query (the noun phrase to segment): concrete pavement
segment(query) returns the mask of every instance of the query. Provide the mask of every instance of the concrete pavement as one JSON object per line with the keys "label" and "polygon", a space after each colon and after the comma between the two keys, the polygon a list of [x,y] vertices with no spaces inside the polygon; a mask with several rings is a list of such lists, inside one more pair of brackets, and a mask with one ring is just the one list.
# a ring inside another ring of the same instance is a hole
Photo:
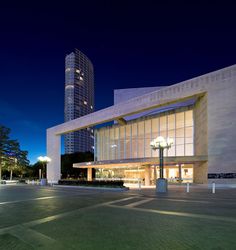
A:
{"label": "concrete pavement", "polygon": [[25,185],[18,185],[12,186],[0,185],[0,249],[235,249],[236,240],[235,236],[236,230],[236,189],[218,189],[214,195],[205,187],[198,186],[190,188],[190,193],[186,193],[183,186],[171,186],[167,194],[156,194],[154,189],[131,190],[124,192],[115,192],[100,190],[84,190],[72,188],[45,187]]}

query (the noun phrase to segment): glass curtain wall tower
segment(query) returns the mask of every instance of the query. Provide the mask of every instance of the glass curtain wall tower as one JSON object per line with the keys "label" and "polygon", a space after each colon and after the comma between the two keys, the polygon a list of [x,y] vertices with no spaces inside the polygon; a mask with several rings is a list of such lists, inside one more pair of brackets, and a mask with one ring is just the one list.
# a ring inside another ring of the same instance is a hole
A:
{"label": "glass curtain wall tower", "polygon": [[[91,62],[87,56],[77,49],[65,57],[65,101],[64,114],[65,122],[75,119],[88,114],[94,112],[94,73],[93,66]],[[93,151],[93,145],[94,141],[93,136],[93,128],[88,128],[76,132],[70,133],[65,135],[65,153],[69,154],[76,152],[82,152]]]}

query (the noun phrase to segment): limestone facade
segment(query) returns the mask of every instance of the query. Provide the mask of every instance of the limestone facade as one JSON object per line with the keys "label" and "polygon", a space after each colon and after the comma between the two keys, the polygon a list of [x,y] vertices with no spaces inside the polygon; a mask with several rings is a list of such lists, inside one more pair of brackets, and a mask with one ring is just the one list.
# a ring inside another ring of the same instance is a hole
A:
{"label": "limestone facade", "polygon": [[[205,183],[213,181],[228,183],[236,182],[236,155],[235,157],[236,147],[236,134],[235,130],[236,124],[236,64],[229,67],[163,88],[128,100],[79,118],[48,129],[47,132],[47,154],[52,160],[47,167],[47,177],[49,181],[57,182],[60,177],[60,136],[67,133],[106,122],[111,121],[148,110],[193,98],[197,98],[194,111],[195,135],[195,155],[203,155],[208,157],[207,162],[197,165],[194,169],[194,178],[196,182]],[[223,178],[209,179],[210,174],[222,174],[217,177],[223,177],[232,174],[235,178]]]}

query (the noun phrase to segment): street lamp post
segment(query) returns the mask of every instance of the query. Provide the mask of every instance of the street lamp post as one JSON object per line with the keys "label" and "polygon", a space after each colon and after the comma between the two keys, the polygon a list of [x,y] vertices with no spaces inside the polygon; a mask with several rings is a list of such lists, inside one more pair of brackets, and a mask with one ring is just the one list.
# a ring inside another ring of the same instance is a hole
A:
{"label": "street lamp post", "polygon": [[[43,180],[44,180],[44,172],[43,169],[44,171],[44,167],[46,171],[46,167],[47,163],[51,161],[51,159],[49,157],[45,156],[39,156],[38,159],[38,161],[42,163],[43,167],[42,171],[41,172],[39,168],[39,178]],[[46,178],[45,181],[42,182],[45,184],[46,184]]]}
{"label": "street lamp post", "polygon": [[153,150],[155,150],[159,149],[159,162],[160,174],[160,178],[157,179],[156,184],[156,191],[159,192],[166,192],[167,190],[167,181],[164,177],[164,149],[168,149],[172,146],[174,141],[173,140],[172,138],[167,138],[167,140],[166,140],[161,136],[160,136],[155,139],[151,141],[150,145]]}

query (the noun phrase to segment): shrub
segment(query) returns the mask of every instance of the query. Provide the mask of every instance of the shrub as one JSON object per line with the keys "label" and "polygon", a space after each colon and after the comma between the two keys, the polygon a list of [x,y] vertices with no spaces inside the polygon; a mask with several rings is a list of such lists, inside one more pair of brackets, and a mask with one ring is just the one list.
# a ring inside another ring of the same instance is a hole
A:
{"label": "shrub", "polygon": [[122,181],[104,180],[95,180],[91,181],[83,180],[74,180],[62,179],[64,180],[59,180],[58,184],[61,185],[72,185],[87,186],[104,187],[123,187],[124,182]]}
{"label": "shrub", "polygon": [[19,179],[18,182],[21,183],[26,183],[26,180],[24,179]]}

